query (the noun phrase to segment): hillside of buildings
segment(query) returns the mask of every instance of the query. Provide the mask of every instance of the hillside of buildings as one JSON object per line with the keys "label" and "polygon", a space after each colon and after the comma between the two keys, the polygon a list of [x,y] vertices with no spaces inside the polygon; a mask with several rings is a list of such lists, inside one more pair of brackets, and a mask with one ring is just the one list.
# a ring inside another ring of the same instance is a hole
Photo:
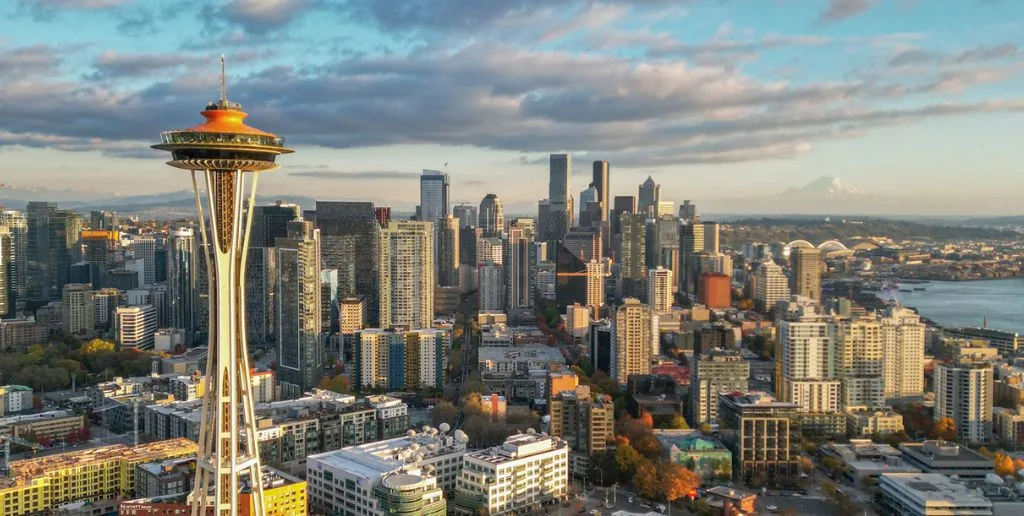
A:
{"label": "hillside of buildings", "polygon": [[822,219],[751,218],[734,221],[722,226],[721,235],[723,243],[730,246],[738,246],[750,242],[790,242],[796,240],[806,240],[815,244],[830,240],[848,241],[853,239],[883,235],[896,241],[911,239],[950,240],[995,240],[1002,241],[1018,239],[1020,235],[1014,231],[999,229],[932,224],[886,219],[840,219],[836,220]]}

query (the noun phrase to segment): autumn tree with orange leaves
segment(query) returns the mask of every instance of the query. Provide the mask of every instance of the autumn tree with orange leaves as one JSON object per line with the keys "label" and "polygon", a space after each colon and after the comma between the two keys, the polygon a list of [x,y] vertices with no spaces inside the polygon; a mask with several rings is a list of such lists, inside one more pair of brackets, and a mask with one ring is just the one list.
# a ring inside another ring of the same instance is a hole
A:
{"label": "autumn tree with orange leaves", "polygon": [[671,502],[687,496],[701,485],[701,479],[696,473],[679,464],[664,460],[654,461],[644,460],[637,468],[637,472],[634,478],[634,484],[640,494],[647,498]]}

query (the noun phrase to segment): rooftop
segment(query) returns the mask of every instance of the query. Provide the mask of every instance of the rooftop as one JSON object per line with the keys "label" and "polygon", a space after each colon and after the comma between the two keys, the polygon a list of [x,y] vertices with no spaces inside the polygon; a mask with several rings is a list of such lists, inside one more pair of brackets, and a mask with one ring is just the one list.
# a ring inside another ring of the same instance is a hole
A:
{"label": "rooftop", "polygon": [[197,454],[197,444],[187,439],[180,438],[143,444],[135,448],[119,444],[25,460],[10,462],[10,469],[13,475],[32,477],[43,476],[64,469],[97,465],[119,460],[140,463],[157,461],[175,455]]}
{"label": "rooftop", "polygon": [[478,361],[537,361],[560,362],[565,360],[559,348],[548,346],[537,346],[535,347],[518,348],[498,347],[480,347],[478,353]]}
{"label": "rooftop", "polygon": [[729,400],[734,404],[741,407],[765,407],[786,408],[799,409],[799,404],[779,401],[773,396],[767,393],[758,391],[737,391],[720,395]]}
{"label": "rooftop", "polygon": [[467,457],[483,461],[493,465],[497,465],[546,452],[555,449],[567,447],[567,443],[557,438],[550,437],[546,434],[528,433],[520,433],[508,437],[503,445],[471,453]]}
{"label": "rooftop", "polygon": [[925,441],[921,443],[903,443],[899,445],[899,450],[905,454],[923,462],[937,462],[948,463],[952,462],[963,463],[971,463],[986,462],[991,465],[992,460],[975,451],[952,442],[942,441]]}
{"label": "rooftop", "polygon": [[983,494],[980,490],[971,489],[967,484],[957,481],[946,475],[934,473],[886,473],[881,475],[881,480],[884,492],[887,483],[906,491],[912,491],[913,495],[922,500],[927,504],[939,502],[951,502],[959,505],[984,506],[991,507],[992,503]]}
{"label": "rooftop", "polygon": [[407,464],[414,464],[425,458],[455,453],[462,454],[466,449],[466,435],[460,431],[449,433],[443,424],[442,430],[431,428],[424,432],[410,431],[407,436],[349,447],[334,451],[308,456],[307,464],[320,463],[333,469],[346,471],[356,476],[367,479],[373,479],[397,470]]}

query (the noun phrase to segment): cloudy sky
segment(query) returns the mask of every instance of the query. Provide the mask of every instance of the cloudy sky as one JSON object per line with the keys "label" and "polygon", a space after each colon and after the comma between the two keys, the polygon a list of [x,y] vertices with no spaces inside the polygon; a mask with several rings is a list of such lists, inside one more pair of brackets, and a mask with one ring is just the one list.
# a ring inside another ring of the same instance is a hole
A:
{"label": "cloudy sky", "polygon": [[262,193],[307,195],[323,199],[367,199],[401,208],[416,204],[418,170],[449,165],[453,199],[475,201],[491,190],[513,206],[530,206],[547,193],[547,153],[572,152],[575,161],[574,192],[586,188],[592,159],[611,160],[613,195],[632,194],[648,174],[663,185],[663,198],[701,202],[759,196],[798,187],[824,176],[836,176],[872,194],[901,199],[928,212],[1015,213],[1024,183],[1024,80],[1024,2],[1017,0],[363,0],[3,0],[0,11],[0,181],[21,188],[44,187],[132,195],[185,189],[189,183],[148,149],[162,129],[193,126],[203,105],[217,96],[220,53],[228,56],[230,97],[246,106],[252,125],[281,134],[299,151],[284,158],[282,170],[263,177]]}

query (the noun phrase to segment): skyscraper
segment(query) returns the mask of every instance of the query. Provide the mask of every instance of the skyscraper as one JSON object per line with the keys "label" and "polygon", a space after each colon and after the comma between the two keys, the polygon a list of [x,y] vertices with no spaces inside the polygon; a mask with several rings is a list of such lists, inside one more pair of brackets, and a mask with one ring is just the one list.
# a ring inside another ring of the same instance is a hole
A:
{"label": "skyscraper", "polygon": [[483,236],[488,237],[496,237],[501,235],[504,230],[504,218],[503,209],[501,201],[496,194],[490,193],[483,198],[480,204],[479,215],[480,226],[483,230]]}
{"label": "skyscraper", "polygon": [[11,240],[10,253],[8,260],[10,282],[8,288],[11,294],[11,309],[20,311],[25,305],[27,290],[27,281],[26,277],[27,269],[28,230],[27,219],[22,212],[14,210],[2,210],[0,214],[0,226],[6,227],[9,231]]}
{"label": "skyscraper", "polygon": [[437,243],[436,273],[438,286],[445,287],[453,287],[459,284],[458,270],[460,265],[460,235],[459,220],[449,215],[437,221],[438,234]]}
{"label": "skyscraper", "polygon": [[95,327],[95,303],[91,284],[79,284],[67,283],[62,290],[62,328],[68,334],[74,335],[93,331]]}
{"label": "skyscraper", "polygon": [[[220,516],[240,516],[241,477],[247,474],[252,511],[264,515],[262,472],[256,438],[256,424],[250,380],[249,354],[244,330],[245,294],[242,287],[251,221],[243,223],[243,198],[255,199],[255,180],[252,173],[275,169],[276,155],[293,152],[285,147],[283,138],[246,126],[241,105],[227,100],[222,60],[221,96],[218,102],[209,104],[203,112],[205,123],[186,130],[162,132],[158,149],[171,151],[171,166],[190,171],[194,179],[201,179],[205,189],[195,183],[196,202],[200,209],[200,234],[209,253],[204,256],[212,301],[209,305],[211,329],[206,379],[207,387],[203,402],[194,488],[191,498],[193,515],[205,514],[211,507]],[[209,214],[210,231],[207,235],[204,212]],[[209,211],[202,210],[202,196]]]}
{"label": "skyscraper", "polygon": [[293,399],[318,386],[323,370],[324,356],[321,337],[321,299],[320,278],[321,270],[319,233],[309,221],[297,220],[288,223],[286,238],[276,238],[277,284],[277,302],[278,378],[281,385],[283,399]]}
{"label": "skyscraper", "polygon": [[477,281],[478,286],[477,303],[479,310],[483,312],[499,312],[504,311],[505,307],[506,290],[504,280],[504,270],[502,266],[489,261],[477,265],[478,280]]}
{"label": "skyscraper", "polygon": [[817,313],[813,305],[800,305],[798,315],[781,319],[778,324],[782,384],[776,389],[780,400],[798,404],[803,412],[834,412],[839,410],[840,384],[837,368],[837,343],[834,326],[828,318]]}
{"label": "skyscraper", "polygon": [[316,226],[320,231],[322,263],[323,268],[338,270],[340,297],[363,297],[367,302],[367,323],[373,327],[381,321],[379,315],[379,273],[380,225],[375,217],[374,206],[368,202],[350,202],[316,201]]}
{"label": "skyscraper", "polygon": [[795,250],[793,257],[793,269],[795,281],[795,294],[819,301],[821,300],[821,251],[815,248],[800,247]]}
{"label": "skyscraper", "polygon": [[605,302],[605,280],[606,278],[604,262],[592,258],[586,265],[586,304],[590,309],[593,318],[598,319]]}
{"label": "skyscraper", "polygon": [[672,271],[660,266],[648,271],[647,294],[647,303],[654,312],[669,312],[673,303],[673,278]]}
{"label": "skyscraper", "polygon": [[171,327],[185,330],[187,342],[192,342],[196,329],[195,305],[197,294],[196,264],[199,257],[197,253],[194,232],[192,228],[184,227],[171,230],[167,243],[167,279],[171,319],[170,323]]}
{"label": "skyscraper", "polygon": [[139,306],[128,306],[116,308],[114,316],[118,342],[123,348],[150,349],[154,348],[154,335],[157,329],[157,317],[156,308],[152,305],[141,305]]}
{"label": "skyscraper", "polygon": [[703,224],[682,224],[678,227],[680,232],[679,243],[680,268],[678,277],[680,291],[690,294],[695,294],[698,262],[697,256],[705,247],[704,228]]}
{"label": "skyscraper", "polygon": [[277,251],[275,247],[249,247],[246,265],[246,332],[249,345],[260,349],[277,348],[276,334],[277,288],[278,284]]}
{"label": "skyscraper", "polygon": [[477,249],[478,243],[483,237],[483,229],[475,227],[462,227],[459,231],[459,264],[473,266],[477,265]]}
{"label": "skyscraper", "polygon": [[11,234],[9,230],[6,226],[0,226],[0,319],[9,315],[14,309],[12,302],[13,292],[11,288],[11,273],[13,258],[13,248]]}
{"label": "skyscraper", "polygon": [[579,199],[579,226],[584,227],[599,226],[601,222],[600,215],[600,205],[598,197],[598,191],[592,183],[587,189],[580,192]]}
{"label": "skyscraper", "polygon": [[620,213],[621,234],[620,245],[617,254],[619,261],[619,286],[621,290],[620,297],[646,298],[645,290],[646,280],[646,218],[643,214],[625,213]]}
{"label": "skyscraper", "polygon": [[651,312],[648,306],[633,298],[625,298],[622,305],[616,307],[611,318],[611,359],[609,376],[621,385],[626,385],[629,375],[649,374],[652,336]]}
{"label": "skyscraper", "polygon": [[761,262],[756,271],[754,300],[757,309],[766,312],[774,308],[777,302],[786,299],[790,296],[788,281],[780,266],[769,257]]}
{"label": "skyscraper", "polygon": [[526,308],[533,305],[533,295],[531,291],[530,273],[532,269],[530,262],[530,257],[533,246],[532,229],[527,226],[521,225],[518,220],[510,226],[505,243],[503,261],[505,273],[505,287],[507,294],[506,308],[510,311]]}
{"label": "skyscraper", "polygon": [[94,289],[98,290],[109,286],[108,274],[114,268],[119,240],[119,232],[108,230],[83,230],[81,236],[85,250],[85,260],[89,265],[91,283]]}
{"label": "skyscraper", "polygon": [[149,286],[155,284],[156,274],[156,240],[152,237],[137,237],[132,240],[132,247],[135,259],[143,261],[143,286]]}
{"label": "skyscraper", "polygon": [[391,221],[380,233],[379,277],[380,293],[379,311],[381,328],[403,326],[413,329],[430,328],[434,315],[434,277],[433,224],[429,222],[405,221]]}
{"label": "skyscraper", "polygon": [[885,378],[885,398],[891,400],[920,396],[925,392],[924,377],[924,360],[925,326],[916,313],[909,309],[890,307],[881,319],[883,344],[883,374]]}
{"label": "skyscraper", "polygon": [[691,204],[690,200],[684,200],[683,204],[679,208],[679,217],[684,221],[691,224],[697,223],[701,220],[696,205]]}
{"label": "skyscraper", "polygon": [[720,253],[720,225],[716,222],[704,222],[700,223],[703,227],[703,240],[704,242],[703,251],[710,253]]}
{"label": "skyscraper", "polygon": [[549,157],[549,192],[548,199],[553,202],[560,201],[565,201],[569,198],[570,186],[571,164],[571,156],[567,154],[551,154]]}
{"label": "skyscraper", "polygon": [[440,219],[446,218],[449,214],[449,178],[447,174],[434,170],[423,169],[420,179],[420,193],[419,218],[422,221],[435,222]]}
{"label": "skyscraper", "polygon": [[611,215],[612,231],[613,235],[617,235],[621,233],[620,218],[622,214],[628,213],[630,214],[637,213],[637,205],[636,198],[632,196],[615,196]]}
{"label": "skyscraper", "polygon": [[582,474],[587,471],[590,459],[595,454],[609,449],[609,442],[614,442],[614,405],[610,396],[603,394],[591,394],[589,386],[578,386],[573,390],[563,390],[552,392],[549,403],[550,421],[550,436],[565,440],[571,449],[570,458],[570,470],[576,474]]}
{"label": "skyscraper", "polygon": [[254,208],[253,229],[250,239],[251,247],[273,247],[275,239],[287,236],[287,224],[291,221],[301,218],[301,209],[298,205],[277,201],[275,205],[265,206],[258,206]]}
{"label": "skyscraper", "polygon": [[993,379],[993,365],[988,362],[978,362],[967,359],[961,359],[951,363],[940,363],[935,366],[935,404],[934,417],[936,421],[945,418],[951,418],[954,422],[959,439],[963,442],[972,444],[989,443],[992,439]]}
{"label": "skyscraper", "polygon": [[454,217],[459,220],[459,226],[461,230],[468,227],[476,227],[479,225],[478,220],[478,206],[472,204],[460,203],[453,207],[452,212]]}
{"label": "skyscraper", "polygon": [[838,321],[836,335],[838,342],[838,371],[842,384],[842,407],[866,407],[870,409],[881,409],[885,407],[885,387],[883,369],[883,343],[881,323],[876,320],[864,319]]}
{"label": "skyscraper", "polygon": [[661,199],[660,194],[660,186],[654,182],[653,178],[649,176],[639,187],[638,198],[638,212],[646,217],[651,218],[655,217]]}
{"label": "skyscraper", "polygon": [[597,191],[597,200],[601,206],[601,222],[608,222],[608,213],[611,208],[609,201],[610,197],[610,166],[608,160],[598,160],[593,162],[593,170],[592,183]]}
{"label": "skyscraper", "polygon": [[692,372],[690,412],[690,423],[694,428],[706,423],[717,426],[719,403],[719,392],[747,391],[750,372],[750,363],[743,358],[739,351],[716,349],[696,357]]}
{"label": "skyscraper", "polygon": [[27,288],[26,298],[37,301],[47,301],[59,299],[64,285],[69,281],[70,266],[77,257],[77,245],[80,238],[81,226],[81,218],[73,212],[66,210],[58,210],[56,203],[40,202],[29,202],[27,206],[26,266]]}

